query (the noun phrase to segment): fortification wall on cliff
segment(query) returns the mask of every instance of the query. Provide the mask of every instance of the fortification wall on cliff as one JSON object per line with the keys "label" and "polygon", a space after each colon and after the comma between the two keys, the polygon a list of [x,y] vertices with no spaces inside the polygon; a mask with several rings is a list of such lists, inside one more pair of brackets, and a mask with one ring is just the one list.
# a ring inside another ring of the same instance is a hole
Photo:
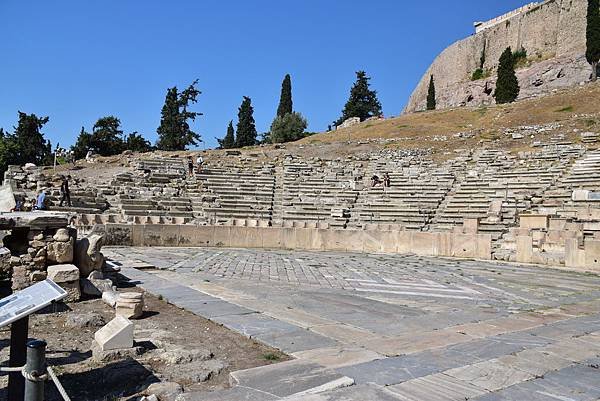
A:
{"label": "fortification wall on cliff", "polygon": [[[435,59],[422,78],[410,98],[405,111],[411,112],[425,109],[427,92],[430,75],[434,75],[438,97],[438,108],[444,108],[468,105],[473,106],[493,103],[492,95],[495,83],[495,72],[501,53],[509,46],[515,50],[523,48],[527,51],[528,58],[538,61],[549,68],[533,68],[536,64],[519,72],[522,81],[523,96],[535,96],[554,89],[571,86],[585,80],[585,57],[585,33],[587,0],[548,0],[532,8],[449,46]],[[484,68],[492,73],[489,79],[472,82],[471,77],[474,71],[479,68],[482,53],[485,59]],[[558,68],[556,76],[551,73]],[[530,74],[543,74],[538,77]],[[565,67],[565,71],[561,72],[561,67]],[[570,66],[566,63],[576,63]]]}

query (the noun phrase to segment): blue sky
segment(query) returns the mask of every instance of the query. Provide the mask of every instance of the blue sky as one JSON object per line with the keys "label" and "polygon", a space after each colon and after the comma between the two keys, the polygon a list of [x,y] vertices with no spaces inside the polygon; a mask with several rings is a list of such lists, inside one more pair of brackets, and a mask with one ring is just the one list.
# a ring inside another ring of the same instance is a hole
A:
{"label": "blue sky", "polygon": [[415,85],[435,56],[449,44],[473,33],[472,21],[488,19],[524,4],[527,0],[454,0],[407,1],[395,0],[299,0],[295,1],[277,0],[102,0],[0,0],[0,126],[10,130],[16,124],[17,110],[51,117],[44,131],[53,144],[72,145],[82,125],[89,129],[100,116],[114,115],[120,118],[125,132],[138,131],[154,142],[166,88],[176,85],[182,89],[198,77],[201,95],[195,109],[205,114],[193,125],[206,141],[207,148],[216,146],[215,137],[223,137],[229,120],[235,120],[243,95],[252,97],[258,132],[267,131],[277,108],[281,82],[286,72],[292,75],[294,109],[307,117],[310,131],[322,131],[339,116],[355,77],[354,72],[363,68],[372,78],[372,87],[377,90],[386,116],[399,115]]}

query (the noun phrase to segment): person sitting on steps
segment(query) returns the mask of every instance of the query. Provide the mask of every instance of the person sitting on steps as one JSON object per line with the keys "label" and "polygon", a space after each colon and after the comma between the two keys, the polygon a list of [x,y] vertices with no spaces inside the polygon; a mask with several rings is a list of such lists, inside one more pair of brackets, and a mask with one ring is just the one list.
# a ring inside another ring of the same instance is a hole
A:
{"label": "person sitting on steps", "polygon": [[373,175],[371,179],[371,183],[372,187],[374,187],[381,184],[381,180],[380,179],[377,175]]}
{"label": "person sitting on steps", "polygon": [[35,206],[35,210],[45,210],[47,209],[46,204],[46,194],[44,190],[41,190],[37,198],[37,200]]}

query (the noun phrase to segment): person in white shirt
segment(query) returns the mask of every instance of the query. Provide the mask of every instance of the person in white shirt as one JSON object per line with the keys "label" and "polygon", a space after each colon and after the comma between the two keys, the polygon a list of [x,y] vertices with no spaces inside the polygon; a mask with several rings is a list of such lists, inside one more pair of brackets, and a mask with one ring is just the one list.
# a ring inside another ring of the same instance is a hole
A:
{"label": "person in white shirt", "polygon": [[202,168],[203,162],[203,157],[200,155],[198,155],[196,159],[196,163],[197,171],[199,174]]}

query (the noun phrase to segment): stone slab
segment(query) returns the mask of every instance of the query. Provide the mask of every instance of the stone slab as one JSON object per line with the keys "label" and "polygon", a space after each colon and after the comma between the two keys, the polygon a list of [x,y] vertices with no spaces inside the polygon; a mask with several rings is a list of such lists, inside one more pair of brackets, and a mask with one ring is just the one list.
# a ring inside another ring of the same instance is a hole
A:
{"label": "stone slab", "polygon": [[133,347],[134,331],[134,326],[132,322],[121,316],[117,316],[95,333],[94,338],[102,351],[107,351],[112,350],[129,348]]}
{"label": "stone slab", "polygon": [[311,350],[295,352],[291,355],[298,359],[302,359],[313,362],[328,368],[336,368],[358,364],[384,358],[384,356],[362,348],[333,347],[331,348],[320,348]]}
{"label": "stone slab", "polygon": [[451,369],[444,372],[445,374],[466,382],[483,389],[490,391],[496,391],[527,380],[533,379],[535,375],[500,363],[496,360],[490,360],[467,366]]}
{"label": "stone slab", "polygon": [[398,395],[401,400],[406,401],[464,401],[487,393],[487,391],[481,388],[447,375],[440,373],[415,379],[396,385],[387,387],[388,390]]}
{"label": "stone slab", "polygon": [[572,364],[572,362],[568,360],[546,352],[542,349],[533,349],[531,350],[526,350],[513,355],[506,355],[497,359],[498,362],[509,367],[524,371],[536,376],[541,376],[550,371],[562,369]]}
{"label": "stone slab", "polygon": [[257,334],[254,338],[270,346],[287,353],[291,353],[313,349],[330,347],[339,345],[336,341],[304,329],[300,329],[292,332],[282,333],[267,333]]}
{"label": "stone slab", "polygon": [[11,185],[2,185],[0,188],[0,212],[11,212],[15,208],[16,204],[15,198],[12,189]]}
{"label": "stone slab", "polygon": [[63,264],[59,265],[55,265],[47,267],[47,278],[52,280],[57,283],[62,283],[78,281],[80,277],[80,273],[78,268],[72,264]]}
{"label": "stone slab", "polygon": [[467,362],[458,355],[452,355],[448,356],[444,354],[435,352],[425,352],[419,354],[387,358],[336,369],[337,371],[346,376],[353,378],[357,384],[366,383],[375,383],[381,385],[392,385],[401,383],[416,378],[438,373],[454,367],[461,366]]}
{"label": "stone slab", "polygon": [[357,385],[338,389],[317,394],[292,396],[282,399],[285,401],[399,401],[400,399],[394,394],[383,387],[373,384],[366,384],[362,385]]}
{"label": "stone slab", "polygon": [[253,314],[237,315],[231,315],[219,316],[212,319],[214,321],[224,325],[224,326],[241,334],[249,338],[253,338],[260,334],[271,333],[290,333],[301,329],[299,326],[292,325],[259,313],[251,313]]}
{"label": "stone slab", "polygon": [[353,384],[352,380],[332,370],[325,369],[319,365],[313,363],[296,360],[240,371],[232,372],[230,376],[233,384],[242,387],[253,389],[280,397],[285,397],[301,393],[305,394],[315,389],[328,390],[348,386]]}
{"label": "stone slab", "polygon": [[209,392],[204,391],[196,392],[187,392],[177,397],[178,400],[185,401],[265,401],[280,400],[281,398],[265,392],[243,387],[232,387],[234,388],[224,390]]}
{"label": "stone slab", "polygon": [[210,319],[217,317],[232,315],[242,315],[254,313],[254,311],[242,307],[225,301],[218,300],[216,301],[203,301],[198,303],[190,302],[186,304],[186,302],[181,302],[180,306],[196,314],[204,317]]}

